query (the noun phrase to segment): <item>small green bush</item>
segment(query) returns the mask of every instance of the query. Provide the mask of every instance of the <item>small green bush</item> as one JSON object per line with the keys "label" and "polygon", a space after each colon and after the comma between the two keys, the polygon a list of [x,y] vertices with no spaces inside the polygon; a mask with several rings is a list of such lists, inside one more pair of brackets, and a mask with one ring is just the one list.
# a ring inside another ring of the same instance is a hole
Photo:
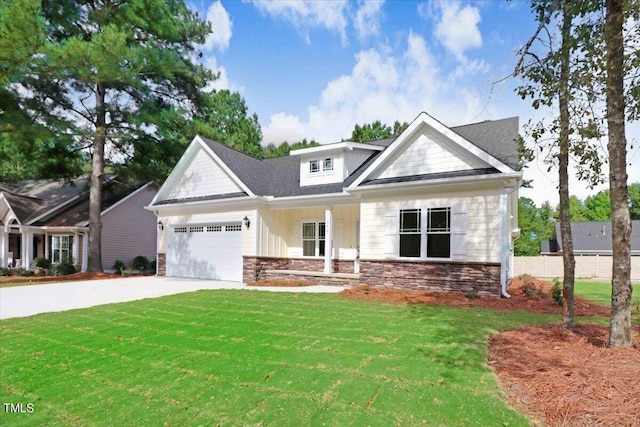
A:
{"label": "small green bush", "polygon": [[53,266],[53,274],[56,276],[60,276],[72,274],[76,273],[76,268],[71,257],[67,259],[63,259],[61,262],[52,264]]}
{"label": "small green bush", "polygon": [[126,266],[124,262],[120,260],[116,260],[113,265],[113,269],[118,273],[122,275],[126,268]]}
{"label": "small green bush", "polygon": [[528,274],[524,274],[520,276],[523,284],[523,291],[524,295],[530,298],[544,298],[545,294],[541,287],[537,287],[532,277]]}
{"label": "small green bush", "polygon": [[35,258],[33,262],[34,267],[38,268],[47,269],[51,266],[51,262],[49,259],[45,258]]}
{"label": "small green bush", "polygon": [[11,276],[12,273],[10,269],[8,268],[3,268],[5,267],[1,268],[0,269],[0,276]]}
{"label": "small green bush", "polygon": [[147,257],[140,255],[133,259],[133,267],[141,272],[141,273],[149,267],[149,261]]}
{"label": "small green bush", "polygon": [[558,279],[553,279],[552,296],[554,303],[554,304],[559,305],[559,306],[563,304],[563,289],[562,285],[559,281]]}

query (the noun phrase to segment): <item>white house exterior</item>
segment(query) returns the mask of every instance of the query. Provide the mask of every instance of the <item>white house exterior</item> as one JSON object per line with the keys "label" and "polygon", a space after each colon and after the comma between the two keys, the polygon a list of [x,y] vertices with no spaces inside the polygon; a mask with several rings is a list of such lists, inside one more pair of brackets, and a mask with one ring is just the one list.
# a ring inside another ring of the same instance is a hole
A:
{"label": "white house exterior", "polygon": [[158,218],[158,275],[222,279],[248,282],[266,278],[311,280],[321,283],[354,284],[439,291],[446,290],[496,296],[505,290],[510,271],[513,238],[517,233],[517,198],[522,176],[518,169],[518,119],[512,118],[449,128],[422,112],[398,138],[365,143],[345,142],[293,151],[289,156],[263,160],[255,159],[216,142],[196,137],[148,207]]}

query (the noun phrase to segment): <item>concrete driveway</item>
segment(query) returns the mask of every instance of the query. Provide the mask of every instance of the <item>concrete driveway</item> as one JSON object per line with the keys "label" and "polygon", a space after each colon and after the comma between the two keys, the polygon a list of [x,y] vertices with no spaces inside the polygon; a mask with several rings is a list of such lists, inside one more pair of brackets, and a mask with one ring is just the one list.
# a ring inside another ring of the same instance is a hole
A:
{"label": "concrete driveway", "polygon": [[0,288],[0,319],[23,317],[49,312],[57,312],[106,304],[138,300],[207,289],[236,289],[286,292],[338,293],[345,288],[337,286],[281,287],[254,287],[238,282],[147,276],[126,278],[58,283]]}

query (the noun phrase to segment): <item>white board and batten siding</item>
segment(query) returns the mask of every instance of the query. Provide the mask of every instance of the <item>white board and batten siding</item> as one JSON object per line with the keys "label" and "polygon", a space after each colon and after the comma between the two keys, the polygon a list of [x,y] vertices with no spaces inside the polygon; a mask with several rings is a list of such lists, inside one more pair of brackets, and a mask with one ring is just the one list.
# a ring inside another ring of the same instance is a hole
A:
{"label": "white board and batten siding", "polygon": [[145,256],[152,262],[156,257],[157,219],[153,212],[143,209],[149,205],[157,191],[149,187],[145,187],[116,206],[103,213],[101,218],[102,224],[102,264],[104,269],[108,271],[113,270],[113,265],[116,260],[122,260],[128,267],[132,266],[133,258],[139,255]]}
{"label": "white board and batten siding", "polygon": [[433,133],[426,133],[420,135],[402,152],[394,156],[391,162],[376,178],[388,178],[446,172],[485,168],[489,165],[455,145],[448,143],[441,135]]}
{"label": "white board and batten siding", "polygon": [[500,262],[499,220],[498,213],[500,196],[498,192],[483,191],[476,194],[463,193],[426,195],[420,196],[370,199],[364,200],[361,205],[361,259],[385,259],[396,258],[398,253],[397,242],[400,209],[451,207],[452,260],[476,262]]}
{"label": "white board and batten siding", "polygon": [[194,158],[176,184],[164,198],[166,200],[190,198],[214,195],[229,194],[243,191],[211,157],[204,149],[199,149]]}

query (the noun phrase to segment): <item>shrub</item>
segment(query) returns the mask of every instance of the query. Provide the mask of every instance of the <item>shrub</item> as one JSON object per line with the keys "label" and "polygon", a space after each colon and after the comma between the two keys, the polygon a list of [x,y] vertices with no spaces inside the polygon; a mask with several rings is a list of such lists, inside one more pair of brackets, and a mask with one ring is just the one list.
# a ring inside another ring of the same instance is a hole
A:
{"label": "shrub", "polygon": [[72,258],[65,258],[61,262],[53,264],[53,274],[56,276],[60,276],[65,275],[72,274],[76,273],[76,268],[73,262]]}
{"label": "shrub", "polygon": [[532,276],[524,274],[520,276],[523,284],[523,291],[524,295],[528,297],[541,298],[545,296],[545,294],[541,287],[536,286]]}
{"label": "shrub", "polygon": [[38,268],[45,269],[45,270],[49,268],[51,264],[50,260],[46,258],[35,258],[33,262],[34,267]]}
{"label": "shrub", "polygon": [[133,261],[133,267],[141,272],[141,273],[149,267],[149,261],[147,257],[140,255],[136,257],[135,257]]}
{"label": "shrub", "polygon": [[126,266],[124,262],[120,260],[116,260],[113,265],[113,269],[118,273],[123,274],[126,268]]}
{"label": "shrub", "polygon": [[558,279],[553,279],[552,296],[555,305],[562,305],[563,303],[563,290],[562,285],[559,281]]}
{"label": "shrub", "polygon": [[12,271],[8,268],[6,268],[2,267],[4,268],[0,268],[0,276],[11,276]]}

